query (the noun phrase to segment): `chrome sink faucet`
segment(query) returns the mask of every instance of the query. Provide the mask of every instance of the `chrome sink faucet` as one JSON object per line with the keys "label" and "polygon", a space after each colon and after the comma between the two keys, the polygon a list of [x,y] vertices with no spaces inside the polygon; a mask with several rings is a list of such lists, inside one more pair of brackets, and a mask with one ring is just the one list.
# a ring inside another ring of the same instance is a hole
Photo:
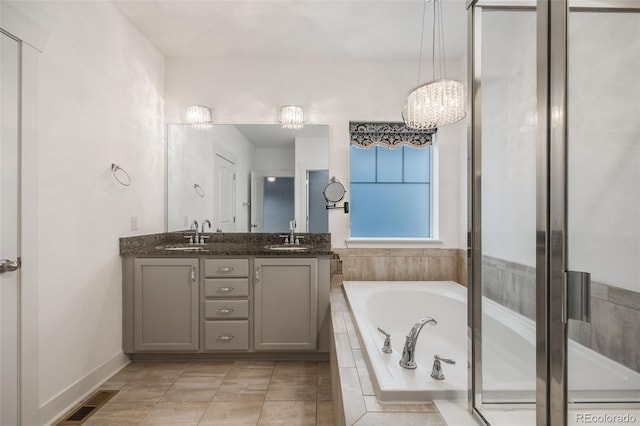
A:
{"label": "chrome sink faucet", "polygon": [[289,222],[290,233],[289,238],[289,244],[295,244],[295,233],[296,223],[295,219],[294,219]]}
{"label": "chrome sink faucet", "polygon": [[437,324],[436,320],[428,316],[417,321],[413,326],[406,338],[401,359],[399,362],[400,366],[407,369],[415,369],[417,365],[414,360],[415,358],[415,348],[418,337],[424,325],[428,324],[433,326]]}
{"label": "chrome sink faucet", "polygon": [[199,241],[199,232],[198,227],[199,225],[197,220],[193,220],[191,227],[192,230],[195,230],[195,233],[193,237],[193,242],[197,244]]}

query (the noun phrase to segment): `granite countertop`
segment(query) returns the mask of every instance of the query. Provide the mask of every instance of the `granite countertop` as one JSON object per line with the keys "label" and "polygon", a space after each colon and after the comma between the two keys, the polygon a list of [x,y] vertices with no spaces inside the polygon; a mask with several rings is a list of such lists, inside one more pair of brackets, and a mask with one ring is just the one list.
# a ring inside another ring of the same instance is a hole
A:
{"label": "granite countertop", "polygon": [[[301,243],[299,247],[305,247],[305,250],[277,250],[269,249],[268,246],[284,247],[282,238],[277,234],[231,233],[206,233],[202,235],[209,237],[206,244],[189,244],[184,236],[193,234],[193,232],[171,232],[159,234],[144,235],[132,237],[120,238],[120,256],[150,257],[188,257],[213,256],[256,256],[285,257],[311,257],[331,254],[330,234],[320,233],[309,234],[305,233],[295,234],[301,237]],[[167,247],[172,248],[187,248],[190,250],[166,250]]]}

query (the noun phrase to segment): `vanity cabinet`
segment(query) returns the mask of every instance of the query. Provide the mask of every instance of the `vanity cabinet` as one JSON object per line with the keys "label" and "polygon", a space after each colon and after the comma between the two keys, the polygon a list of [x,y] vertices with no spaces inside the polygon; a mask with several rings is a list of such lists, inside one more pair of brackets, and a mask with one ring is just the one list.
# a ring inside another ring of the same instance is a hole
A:
{"label": "vanity cabinet", "polygon": [[203,316],[204,320],[204,351],[249,351],[250,313],[249,303],[249,259],[217,258],[216,259],[203,259],[204,265]]}
{"label": "vanity cabinet", "polygon": [[196,351],[199,347],[199,309],[198,259],[162,259],[136,258],[133,265],[134,270],[133,291],[133,350],[138,351]]}
{"label": "vanity cabinet", "polygon": [[318,261],[314,258],[257,258],[254,262],[255,275],[254,296],[254,350],[261,351],[315,350],[317,346],[318,320]]}

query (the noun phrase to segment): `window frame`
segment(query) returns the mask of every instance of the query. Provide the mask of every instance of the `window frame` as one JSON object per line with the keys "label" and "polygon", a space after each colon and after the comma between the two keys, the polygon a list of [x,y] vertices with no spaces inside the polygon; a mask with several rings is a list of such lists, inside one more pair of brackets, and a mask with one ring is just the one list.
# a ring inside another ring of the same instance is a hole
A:
{"label": "window frame", "polygon": [[[347,247],[376,247],[387,246],[391,248],[401,245],[415,244],[420,245],[438,244],[443,242],[440,238],[439,197],[439,134],[435,133],[432,138],[430,158],[430,221],[429,226],[431,235],[428,237],[356,237],[351,236],[352,226],[352,218],[350,213],[349,218],[349,235],[345,242]],[[351,170],[349,170],[349,186],[351,186]],[[351,159],[351,154],[349,157],[349,168]]]}

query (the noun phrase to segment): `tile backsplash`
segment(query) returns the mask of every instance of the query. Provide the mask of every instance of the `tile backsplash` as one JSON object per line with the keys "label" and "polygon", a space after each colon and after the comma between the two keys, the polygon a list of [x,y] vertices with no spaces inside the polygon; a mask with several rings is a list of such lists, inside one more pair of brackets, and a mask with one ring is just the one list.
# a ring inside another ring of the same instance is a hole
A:
{"label": "tile backsplash", "polygon": [[344,249],[333,249],[334,255],[331,268],[332,285],[339,285],[343,281],[454,281],[466,286],[466,251],[457,249],[417,249],[401,248],[395,249],[348,248]]}

